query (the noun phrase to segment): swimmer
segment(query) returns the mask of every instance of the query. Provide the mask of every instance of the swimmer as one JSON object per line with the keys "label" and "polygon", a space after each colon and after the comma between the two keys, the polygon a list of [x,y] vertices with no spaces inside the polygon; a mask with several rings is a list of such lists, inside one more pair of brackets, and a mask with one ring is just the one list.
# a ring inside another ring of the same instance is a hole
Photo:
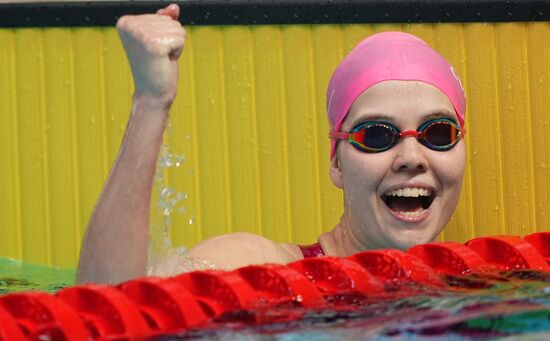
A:
{"label": "swimmer", "polygon": [[459,78],[447,61],[422,40],[409,34],[396,32],[379,33],[366,38],[349,53],[335,70],[328,85],[327,102],[331,142],[329,174],[332,182],[344,192],[344,209],[339,223],[330,231],[319,236],[317,244],[306,247],[288,243],[277,243],[251,233],[233,233],[206,240],[189,250],[182,258],[176,253],[162,264],[148,264],[149,236],[149,211],[155,168],[171,106],[176,95],[178,74],[177,61],[185,44],[185,32],[178,21],[179,9],[178,5],[170,5],[154,14],[121,17],[116,26],[132,69],[135,89],[130,117],[120,151],[93,212],[83,242],[76,282],[117,283],[147,274],[160,275],[174,275],[178,272],[200,269],[200,264],[208,264],[210,268],[226,270],[259,263],[286,263],[318,255],[347,256],[366,250],[386,248],[406,249],[414,245],[432,241],[443,230],[455,210],[461,190],[466,159],[464,135],[465,96]]}

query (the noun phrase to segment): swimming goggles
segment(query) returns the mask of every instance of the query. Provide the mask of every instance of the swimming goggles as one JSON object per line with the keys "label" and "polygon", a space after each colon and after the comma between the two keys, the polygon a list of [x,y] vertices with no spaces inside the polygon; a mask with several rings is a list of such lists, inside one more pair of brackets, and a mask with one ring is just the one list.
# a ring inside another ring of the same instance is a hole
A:
{"label": "swimming goggles", "polygon": [[329,135],[331,139],[342,140],[349,142],[356,148],[361,151],[369,153],[374,153],[386,151],[398,143],[400,139],[410,136],[415,138],[422,144],[430,149],[437,151],[446,151],[452,149],[466,133],[465,130],[460,128],[457,123],[450,119],[446,118],[437,118],[426,121],[415,130],[408,130],[401,132],[391,123],[380,121],[366,121],[359,124],[350,131],[346,132],[330,131]]}

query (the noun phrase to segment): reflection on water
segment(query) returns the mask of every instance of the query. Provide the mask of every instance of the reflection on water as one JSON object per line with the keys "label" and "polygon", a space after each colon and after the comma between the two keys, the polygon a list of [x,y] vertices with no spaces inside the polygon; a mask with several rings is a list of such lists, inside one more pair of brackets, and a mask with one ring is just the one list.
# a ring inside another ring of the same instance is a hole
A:
{"label": "reflection on water", "polygon": [[[335,304],[336,308],[319,311],[302,311],[286,307],[257,312],[252,317],[250,312],[239,312],[224,316],[206,330],[189,331],[157,338],[162,341],[175,340],[195,340],[199,339],[220,340],[425,340],[550,340],[550,274],[539,273],[523,270],[484,277],[477,275],[461,281],[455,278],[448,278],[448,283],[454,286],[456,290],[450,291],[408,286],[392,292],[396,298],[368,299],[344,297],[345,305]],[[281,322],[273,323],[256,323],[266,318],[272,322],[275,315]],[[471,289],[472,283],[484,289]],[[292,316],[300,316],[300,320],[292,321]],[[331,302],[339,302],[339,297],[333,297]]]}

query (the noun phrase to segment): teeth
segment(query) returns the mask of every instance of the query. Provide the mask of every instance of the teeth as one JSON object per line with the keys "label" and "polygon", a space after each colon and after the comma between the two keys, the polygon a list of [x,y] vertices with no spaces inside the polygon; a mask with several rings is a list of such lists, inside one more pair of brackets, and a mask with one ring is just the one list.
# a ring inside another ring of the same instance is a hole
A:
{"label": "teeth", "polygon": [[385,194],[387,196],[409,197],[417,197],[422,196],[424,197],[431,196],[431,191],[427,189],[421,188],[405,188],[403,189],[397,189],[392,191]]}
{"label": "teeth", "polygon": [[399,214],[400,214],[407,217],[416,217],[421,215],[424,211],[425,210],[421,210],[419,211],[405,212],[407,211],[399,212]]}

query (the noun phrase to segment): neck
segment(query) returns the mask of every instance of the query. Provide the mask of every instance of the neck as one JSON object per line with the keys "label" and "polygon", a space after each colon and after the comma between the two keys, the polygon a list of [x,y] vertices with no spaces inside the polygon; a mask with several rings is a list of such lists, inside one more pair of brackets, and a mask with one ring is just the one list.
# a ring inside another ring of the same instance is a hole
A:
{"label": "neck", "polygon": [[361,242],[351,225],[346,212],[344,212],[338,224],[330,231],[321,235],[319,241],[326,255],[344,257],[352,255],[359,252],[365,251],[370,249],[366,243]]}

